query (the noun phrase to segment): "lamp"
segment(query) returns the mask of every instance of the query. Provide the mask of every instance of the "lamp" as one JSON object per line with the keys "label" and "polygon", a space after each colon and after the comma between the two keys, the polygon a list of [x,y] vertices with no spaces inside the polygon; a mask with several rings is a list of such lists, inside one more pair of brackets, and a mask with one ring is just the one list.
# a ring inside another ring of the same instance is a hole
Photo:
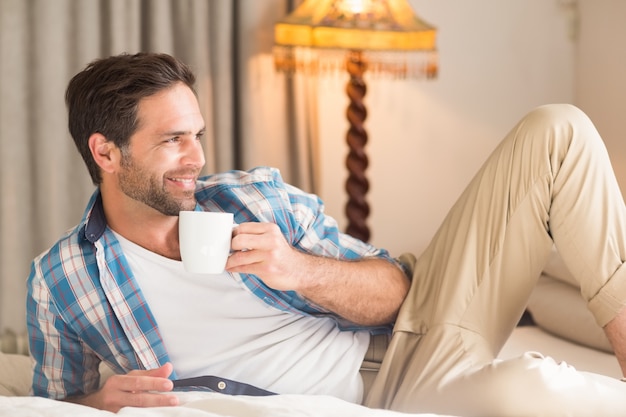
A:
{"label": "lamp", "polygon": [[366,222],[370,209],[365,197],[370,187],[365,172],[369,162],[365,150],[368,137],[363,123],[368,113],[363,101],[366,91],[366,86],[363,76],[366,71],[375,74],[386,74],[396,78],[434,78],[437,74],[438,66],[436,52],[436,31],[434,27],[417,17],[406,0],[304,0],[293,12],[274,25],[274,59],[276,68],[287,73],[300,72],[315,74],[342,69],[347,71],[349,79],[345,90],[350,100],[346,115],[350,125],[346,135],[349,151],[346,161],[348,176],[345,186],[349,198],[344,211],[348,220],[347,233],[364,241],[369,241],[370,231]]}

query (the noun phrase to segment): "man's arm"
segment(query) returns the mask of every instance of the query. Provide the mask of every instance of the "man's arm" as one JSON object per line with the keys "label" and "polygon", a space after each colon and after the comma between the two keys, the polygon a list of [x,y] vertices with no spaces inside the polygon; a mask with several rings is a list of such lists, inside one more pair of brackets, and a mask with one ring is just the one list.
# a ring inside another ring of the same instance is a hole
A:
{"label": "man's arm", "polygon": [[339,260],[311,255],[299,251],[288,244],[278,227],[272,223],[242,223],[235,230],[231,248],[235,251],[230,257],[226,266],[228,272],[248,273],[257,275],[271,288],[282,291],[293,290],[317,304],[357,324],[371,326],[387,324],[394,320],[409,288],[409,281],[401,269],[384,259],[368,258],[352,261]]}

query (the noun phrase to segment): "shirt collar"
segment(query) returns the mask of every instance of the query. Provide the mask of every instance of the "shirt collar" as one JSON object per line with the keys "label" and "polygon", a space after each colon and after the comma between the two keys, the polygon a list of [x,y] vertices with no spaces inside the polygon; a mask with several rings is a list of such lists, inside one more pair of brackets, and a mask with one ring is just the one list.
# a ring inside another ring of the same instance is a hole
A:
{"label": "shirt collar", "polygon": [[102,203],[102,198],[99,189],[93,195],[87,208],[87,211],[84,222],[84,228],[85,238],[94,244],[103,234],[106,228],[107,224]]}

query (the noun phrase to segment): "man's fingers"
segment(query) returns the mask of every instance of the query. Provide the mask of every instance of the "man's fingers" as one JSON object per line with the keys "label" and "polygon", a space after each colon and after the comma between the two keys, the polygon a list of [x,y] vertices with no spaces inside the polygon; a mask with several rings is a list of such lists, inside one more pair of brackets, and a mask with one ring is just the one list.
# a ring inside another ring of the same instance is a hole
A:
{"label": "man's fingers", "polygon": [[260,249],[270,251],[287,248],[287,243],[279,228],[275,224],[261,223],[244,223],[239,226],[237,231],[233,236],[231,243],[231,249],[234,251],[243,251],[255,249]]}
{"label": "man's fingers", "polygon": [[84,403],[101,409],[116,412],[122,408],[127,406],[138,407],[174,406],[180,404],[177,396],[167,393],[173,389],[173,382],[165,378],[140,375],[129,375],[115,375],[110,377],[99,391],[95,393],[90,403]]}
{"label": "man's fingers", "polygon": [[179,403],[178,397],[174,395],[154,393],[155,392],[141,392],[137,393],[124,393],[121,399],[123,406],[138,407],[151,407],[174,406],[178,405]]}
{"label": "man's fingers", "polygon": [[150,370],[134,370],[125,375],[115,375],[108,379],[106,385],[113,385],[116,390],[130,392],[154,391],[161,392],[167,392],[173,390],[173,382],[167,378],[172,373],[173,367],[169,362],[161,367]]}
{"label": "man's fingers", "polygon": [[246,223],[241,223],[236,226],[233,230],[233,236],[240,234],[260,234],[266,232],[270,227],[275,226],[273,223],[251,222],[244,222]]}
{"label": "man's fingers", "polygon": [[123,391],[135,392],[148,391],[167,392],[173,390],[173,382],[166,378],[145,376],[128,376],[118,388]]}
{"label": "man's fingers", "polygon": [[135,370],[131,371],[126,375],[141,376],[146,376],[155,377],[166,378],[170,376],[173,370],[173,366],[171,363],[167,363],[161,366],[161,367],[149,370]]}
{"label": "man's fingers", "polygon": [[129,392],[135,393],[144,391],[167,392],[173,390],[173,382],[166,378],[145,376],[141,375],[115,375],[111,377],[106,381],[105,386],[116,391]]}
{"label": "man's fingers", "polygon": [[229,271],[241,266],[251,266],[252,264],[259,263],[263,261],[263,252],[256,250],[247,250],[245,251],[237,251],[230,255],[227,261],[226,268]]}
{"label": "man's fingers", "polygon": [[169,394],[163,394],[152,392],[137,392],[115,391],[102,391],[98,393],[98,401],[89,405],[116,413],[123,407],[156,407],[175,406],[179,404],[179,399],[175,395]]}

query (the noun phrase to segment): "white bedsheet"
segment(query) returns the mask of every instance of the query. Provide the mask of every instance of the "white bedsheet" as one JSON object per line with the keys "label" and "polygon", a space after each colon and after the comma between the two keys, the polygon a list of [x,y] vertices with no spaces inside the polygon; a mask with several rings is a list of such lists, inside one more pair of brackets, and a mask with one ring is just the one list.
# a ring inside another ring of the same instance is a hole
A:
{"label": "white bedsheet", "polygon": [[434,417],[434,414],[409,414],[383,410],[370,409],[332,397],[324,396],[284,395],[279,396],[261,397],[229,396],[221,394],[205,392],[201,393],[178,393],[182,405],[175,407],[145,408],[124,408],[116,414],[70,403],[34,397],[0,397],[0,417],[97,417],[114,416],[151,417],[406,417],[411,416]]}

